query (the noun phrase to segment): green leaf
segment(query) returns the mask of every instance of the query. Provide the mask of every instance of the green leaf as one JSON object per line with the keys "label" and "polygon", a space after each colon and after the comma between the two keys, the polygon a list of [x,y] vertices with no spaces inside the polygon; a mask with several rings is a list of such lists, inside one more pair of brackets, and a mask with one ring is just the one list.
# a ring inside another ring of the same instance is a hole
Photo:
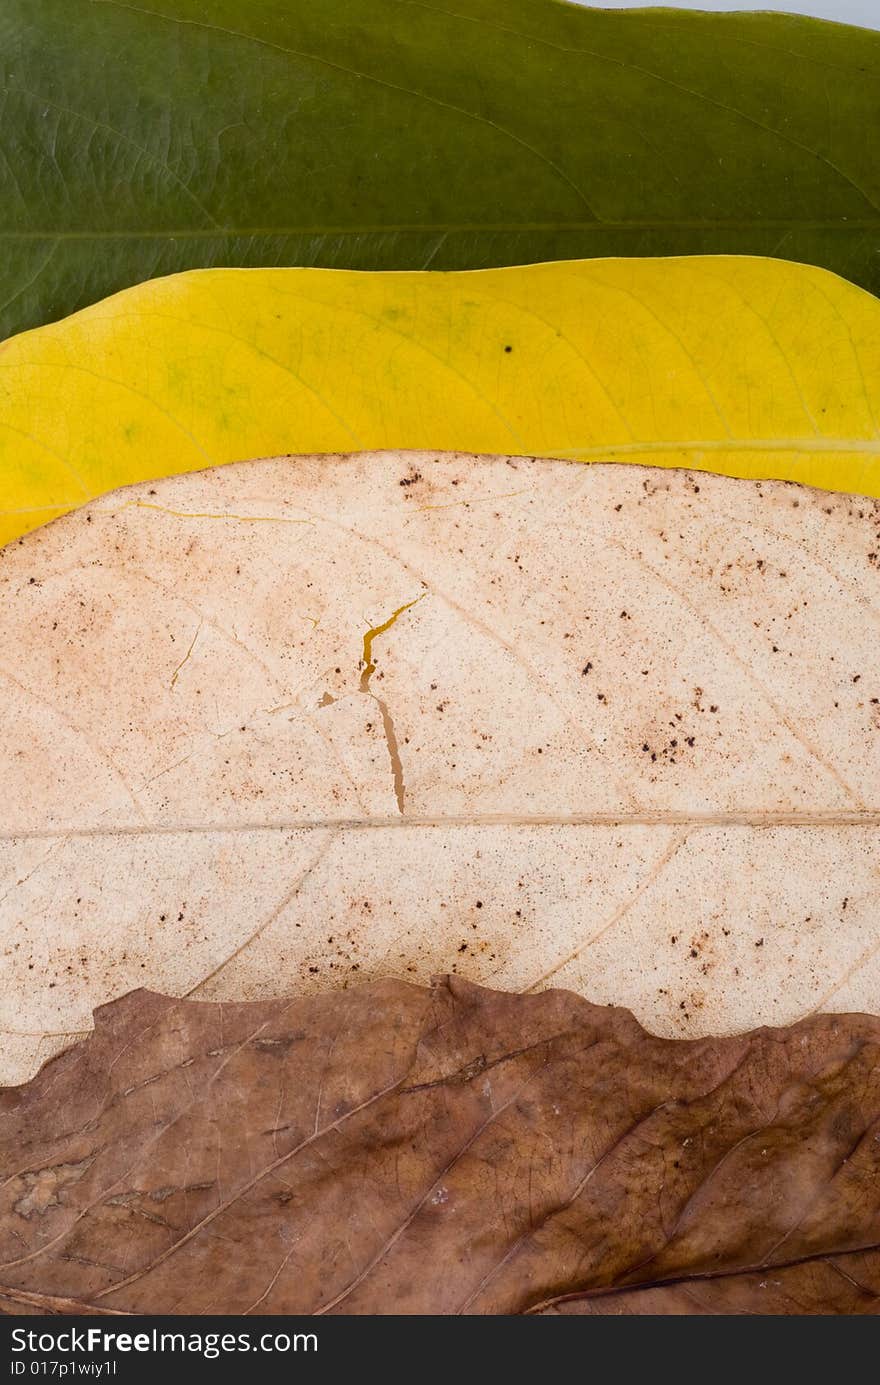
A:
{"label": "green leaf", "polygon": [[361,268],[472,268],[566,257],[724,252],[776,255],[826,266],[880,291],[880,166],[875,147],[880,114],[880,34],[786,15],[601,12],[543,0],[455,0],[454,12],[417,0],[208,0],[4,0],[0,22],[2,141],[0,148],[0,332],[6,334],[53,319],[144,278],[198,266],[295,264]]}

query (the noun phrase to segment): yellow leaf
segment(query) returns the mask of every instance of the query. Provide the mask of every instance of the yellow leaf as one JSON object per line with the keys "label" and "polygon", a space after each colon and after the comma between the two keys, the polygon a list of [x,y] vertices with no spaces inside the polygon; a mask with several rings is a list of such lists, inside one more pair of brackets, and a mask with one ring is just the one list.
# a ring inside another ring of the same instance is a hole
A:
{"label": "yellow leaf", "polygon": [[457,450],[685,466],[740,476],[790,479],[853,493],[880,495],[880,304],[871,296],[821,269],[758,258],[704,257],[656,260],[596,260],[458,273],[367,273],[307,269],[198,271],[144,283],[61,322],[12,339],[0,348],[0,542],[5,542],[107,490],[121,485],[253,456],[391,448]]}

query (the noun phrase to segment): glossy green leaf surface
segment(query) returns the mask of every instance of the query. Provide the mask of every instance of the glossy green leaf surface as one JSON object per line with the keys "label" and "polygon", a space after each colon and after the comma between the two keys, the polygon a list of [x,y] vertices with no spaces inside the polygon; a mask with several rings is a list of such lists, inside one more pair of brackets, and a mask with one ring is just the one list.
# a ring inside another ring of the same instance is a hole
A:
{"label": "glossy green leaf surface", "polygon": [[451,8],[410,0],[89,0],[2,0],[0,33],[0,335],[41,324],[148,277],[201,266],[312,265],[369,269],[472,268],[579,256],[741,253],[772,255],[824,265],[873,290],[880,290],[880,34],[786,15],[591,11],[549,0],[451,0]]}

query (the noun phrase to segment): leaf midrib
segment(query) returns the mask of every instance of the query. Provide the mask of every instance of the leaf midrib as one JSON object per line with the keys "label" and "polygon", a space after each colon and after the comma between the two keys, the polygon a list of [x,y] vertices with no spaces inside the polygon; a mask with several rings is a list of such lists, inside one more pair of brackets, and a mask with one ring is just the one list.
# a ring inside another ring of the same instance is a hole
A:
{"label": "leaf midrib", "polygon": [[571,231],[596,232],[626,230],[733,229],[802,229],[859,230],[880,228],[879,216],[868,218],[841,217],[826,220],[791,218],[674,218],[536,222],[451,222],[375,223],[360,225],[291,224],[274,226],[155,228],[63,231],[35,229],[31,230],[0,229],[0,240],[66,241],[112,239],[208,239],[217,238],[304,235],[386,235],[390,233],[410,233]]}
{"label": "leaf midrib", "polygon": [[624,811],[620,812],[551,814],[479,813],[439,815],[397,815],[393,816],[251,820],[238,822],[215,822],[136,823],[113,826],[54,826],[43,829],[13,829],[0,831],[0,842],[11,841],[186,835],[231,835],[270,832],[363,831],[412,829],[435,830],[493,827],[532,828],[607,828],[682,827],[692,830],[719,828],[880,828],[880,808],[874,810],[780,811],[744,810],[737,812]]}

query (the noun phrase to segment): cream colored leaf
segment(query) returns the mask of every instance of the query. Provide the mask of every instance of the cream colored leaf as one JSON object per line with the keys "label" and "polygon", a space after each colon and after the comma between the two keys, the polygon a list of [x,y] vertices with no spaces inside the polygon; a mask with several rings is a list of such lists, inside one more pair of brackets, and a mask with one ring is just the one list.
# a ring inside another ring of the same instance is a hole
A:
{"label": "cream colored leaf", "polygon": [[0,823],[0,1079],[19,1081],[90,1022],[91,1008],[138,985],[219,1000],[337,987],[381,973],[421,980],[442,969],[515,990],[562,983],[597,1001],[625,1004],[655,1033],[695,1035],[790,1021],[817,1008],[875,1008],[880,968],[880,503],[772,482],[751,482],[678,471],[525,459],[389,453],[246,463],[117,491],[0,551],[3,712]]}

